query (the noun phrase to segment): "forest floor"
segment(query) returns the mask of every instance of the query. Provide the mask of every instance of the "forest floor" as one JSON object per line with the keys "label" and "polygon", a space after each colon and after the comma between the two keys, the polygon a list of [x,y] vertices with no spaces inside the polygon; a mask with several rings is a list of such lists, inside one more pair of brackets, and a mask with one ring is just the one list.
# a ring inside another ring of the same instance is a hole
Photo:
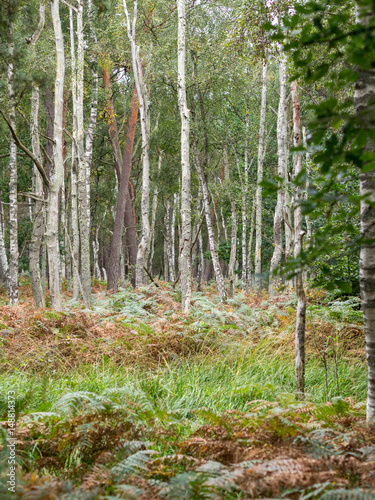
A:
{"label": "forest floor", "polygon": [[[294,399],[294,357],[295,298],[291,292],[271,301],[266,293],[246,294],[237,289],[235,298],[224,305],[219,304],[214,287],[205,287],[202,293],[194,293],[191,314],[181,314],[180,294],[165,282],[158,282],[160,288],[150,285],[135,292],[129,287],[111,295],[106,292],[104,283],[96,282],[92,311],[86,310],[68,294],[64,295],[65,313],[38,309],[33,304],[30,284],[24,279],[19,306],[8,307],[5,292],[0,297],[0,439],[0,498],[87,500],[94,499],[247,499],[254,498],[305,499],[375,499],[375,427],[365,426],[366,371],[362,319],[357,299],[334,300],[322,292],[308,291],[306,397],[303,402]],[[16,454],[18,462],[15,494],[9,491],[9,438],[10,434],[8,392],[14,391],[16,403]]]}

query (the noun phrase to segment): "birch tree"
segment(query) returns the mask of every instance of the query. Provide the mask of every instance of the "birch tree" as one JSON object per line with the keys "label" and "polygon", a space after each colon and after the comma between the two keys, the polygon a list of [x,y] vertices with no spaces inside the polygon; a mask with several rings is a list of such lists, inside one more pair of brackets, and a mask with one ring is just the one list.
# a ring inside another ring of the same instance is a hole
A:
{"label": "birch tree", "polygon": [[51,0],[51,11],[55,37],[56,55],[56,66],[55,89],[53,148],[54,172],[49,192],[48,211],[46,229],[46,236],[48,252],[49,281],[50,285],[51,304],[53,309],[60,311],[62,307],[59,280],[59,268],[58,264],[59,260],[58,225],[59,192],[63,182],[64,173],[63,154],[63,98],[65,67],[64,46],[59,9],[59,0]]}
{"label": "birch tree", "polygon": [[[44,203],[43,180],[35,164],[34,165],[33,173],[34,183],[34,192],[36,199],[34,209],[34,217],[29,252],[29,264],[31,281],[35,303],[39,307],[45,307],[45,302],[41,276],[40,263],[41,250],[44,228]],[[31,109],[31,117],[30,122],[32,146],[32,151],[41,164],[42,159],[38,125],[40,98],[40,93],[39,84],[34,80],[32,84]],[[32,56],[35,62],[35,46],[43,29],[45,20],[45,5],[41,4],[39,8],[39,19],[38,26],[30,41],[32,49]]]}
{"label": "birch tree", "polygon": [[[286,105],[286,91],[287,63],[286,56],[282,51],[279,61],[279,77],[280,93],[277,122],[278,165],[278,178],[285,179],[286,163],[287,124]],[[269,293],[271,297],[275,296],[281,281],[272,274],[281,262],[283,250],[283,234],[282,229],[284,198],[284,189],[281,181],[279,185],[277,193],[277,200],[274,217],[274,252],[271,260],[270,271]]]}
{"label": "birch tree", "polygon": [[225,177],[225,182],[226,184],[228,197],[230,202],[231,210],[231,245],[230,258],[228,272],[229,284],[229,288],[228,297],[233,299],[234,293],[235,271],[236,258],[237,246],[237,216],[236,205],[231,194],[230,189],[230,179],[229,166],[228,153],[226,145],[224,145],[223,152],[223,158]]}
{"label": "birch tree", "polygon": [[[295,280],[295,287],[297,298],[296,330],[295,335],[295,365],[296,397],[303,400],[305,385],[305,333],[306,311],[306,298],[304,288],[302,271],[298,271]],[[298,183],[295,189],[294,230],[294,257],[298,258],[302,250],[303,237],[304,235],[301,203],[303,198],[302,185]],[[291,85],[291,89],[293,105],[293,144],[295,148],[299,147],[301,143],[300,110],[300,104],[297,81],[295,79]],[[294,171],[294,179],[298,181],[298,177],[302,170],[302,155],[297,153],[293,155]]]}
{"label": "birch tree", "polygon": [[262,257],[261,253],[262,243],[262,187],[260,184],[263,180],[264,143],[265,135],[266,98],[267,92],[267,59],[265,58],[263,62],[262,77],[261,106],[260,115],[259,136],[258,149],[257,172],[256,206],[256,221],[255,225],[256,235],[255,262],[255,266],[256,282],[259,287],[260,284],[260,275],[262,271]]}
{"label": "birch tree", "polygon": [[142,159],[143,163],[142,178],[142,197],[141,204],[142,230],[141,239],[139,243],[137,254],[136,279],[136,287],[144,285],[144,267],[145,263],[144,259],[146,254],[150,235],[149,208],[149,132],[147,124],[147,93],[143,78],[143,68],[140,56],[140,48],[136,43],[137,1],[134,2],[133,18],[131,22],[126,0],[124,0],[124,9],[126,17],[127,32],[131,45],[132,63],[133,71],[139,102],[139,109],[141,126],[142,142]]}
{"label": "birch tree", "polygon": [[[361,214],[361,233],[364,240],[361,247],[360,258],[360,282],[366,344],[366,351],[368,367],[367,419],[369,423],[375,421],[375,242],[375,210],[374,206],[375,198],[375,169],[363,168],[360,174]],[[367,69],[361,68],[358,72],[358,76],[355,86],[354,102],[355,112],[362,130],[369,130],[374,131],[375,127],[373,112],[373,103],[375,99],[375,74],[373,68]],[[357,0],[356,5],[356,17],[359,25],[368,26],[374,15],[369,4]],[[368,137],[363,152],[375,153],[375,143],[372,136]]]}
{"label": "birch tree", "polygon": [[181,236],[180,259],[180,280],[182,296],[182,310],[185,314],[189,312],[191,296],[191,260],[190,256],[191,238],[191,200],[190,202],[191,180],[189,150],[190,112],[187,105],[186,84],[186,71],[185,67],[186,59],[186,0],[177,0],[178,16],[178,97],[181,121],[181,160],[182,172],[181,195]]}
{"label": "birch tree", "polygon": [[77,19],[77,120],[77,141],[78,163],[78,201],[79,217],[80,239],[81,252],[80,253],[80,275],[82,286],[83,301],[88,308],[91,304],[91,283],[90,260],[90,219],[88,215],[88,186],[86,158],[85,153],[84,120],[84,44],[83,21],[83,0],[78,0]]}
{"label": "birch tree", "polygon": [[5,239],[4,216],[3,203],[0,199],[0,278],[3,282],[7,283],[8,275],[8,260],[6,252],[5,243]]}
{"label": "birch tree", "polygon": [[72,134],[71,157],[71,219],[72,239],[71,246],[72,250],[71,254],[73,282],[73,299],[78,299],[79,293],[79,251],[80,241],[78,219],[78,190],[77,167],[78,162],[77,139],[77,131],[78,127],[77,120],[78,115],[77,94],[76,54],[75,48],[74,23],[73,10],[71,6],[69,10],[70,30],[71,70],[71,89],[73,113],[73,127]]}
{"label": "birch tree", "polygon": [[211,218],[210,200],[206,177],[200,162],[197,143],[195,145],[194,158],[203,198],[204,210],[208,235],[208,239],[212,260],[220,300],[223,304],[227,299],[227,295],[223,276],[219,261],[217,249],[215,241],[213,225]]}
{"label": "birch tree", "polygon": [[[19,261],[18,238],[18,221],[17,180],[18,176],[17,171],[17,149],[14,137],[11,134],[10,141],[9,168],[9,224],[10,246],[8,277],[8,285],[9,301],[11,305],[18,304],[18,269]],[[16,99],[14,87],[14,25],[12,21],[10,28],[8,54],[8,72],[7,79],[9,98],[9,122],[16,133]]]}

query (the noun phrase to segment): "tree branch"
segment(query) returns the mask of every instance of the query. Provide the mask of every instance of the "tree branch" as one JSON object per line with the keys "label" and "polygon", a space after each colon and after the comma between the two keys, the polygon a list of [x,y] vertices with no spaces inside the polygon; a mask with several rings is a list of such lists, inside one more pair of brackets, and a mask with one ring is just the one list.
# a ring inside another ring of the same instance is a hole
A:
{"label": "tree branch", "polygon": [[44,182],[48,189],[51,189],[51,184],[44,169],[42,165],[36,156],[25,146],[21,142],[11,124],[0,108],[0,112],[4,120],[7,124],[9,128],[14,140],[19,148],[30,158],[31,158],[39,172]]}

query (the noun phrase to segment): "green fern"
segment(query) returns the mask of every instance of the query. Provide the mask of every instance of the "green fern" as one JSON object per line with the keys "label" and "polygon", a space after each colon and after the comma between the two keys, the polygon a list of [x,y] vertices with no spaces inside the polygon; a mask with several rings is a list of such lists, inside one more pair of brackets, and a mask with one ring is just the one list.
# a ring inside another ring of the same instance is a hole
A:
{"label": "green fern", "polygon": [[120,462],[114,466],[111,470],[115,481],[120,481],[125,477],[131,475],[138,475],[142,471],[147,471],[147,464],[152,460],[151,456],[153,456],[158,453],[154,450],[140,450]]}

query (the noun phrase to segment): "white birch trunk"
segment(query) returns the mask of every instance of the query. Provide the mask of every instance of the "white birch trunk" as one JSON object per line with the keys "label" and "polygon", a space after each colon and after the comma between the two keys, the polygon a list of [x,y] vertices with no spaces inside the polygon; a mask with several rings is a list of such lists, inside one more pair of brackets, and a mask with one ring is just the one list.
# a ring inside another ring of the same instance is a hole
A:
{"label": "white birch trunk", "polygon": [[172,231],[172,219],[173,221],[172,212],[172,208],[170,198],[168,198],[166,206],[166,216],[165,220],[166,226],[166,239],[168,263],[168,271],[169,279],[173,284],[175,280],[175,269],[173,256]]}
{"label": "white birch trunk", "polygon": [[176,240],[176,213],[178,201],[177,200],[177,195],[176,192],[173,196],[172,214],[171,221],[171,244],[170,242],[171,248],[171,265],[173,265],[173,273],[175,276],[176,272],[176,258],[175,254]]}
{"label": "white birch trunk", "polygon": [[[17,150],[15,140],[11,134],[10,139],[9,178],[9,227],[10,249],[9,258],[8,285],[9,301],[11,305],[18,304],[18,267],[19,261],[18,238],[18,212],[17,189]],[[14,27],[12,22],[10,30],[11,41],[9,45],[8,80],[9,104],[9,122],[16,132],[16,100],[14,88]]]}
{"label": "white birch trunk", "polygon": [[[295,278],[295,286],[297,298],[296,333],[295,334],[295,371],[296,393],[297,399],[303,399],[305,386],[305,332],[306,310],[306,300],[304,288],[302,271],[299,271]],[[303,197],[303,191],[301,185],[295,187],[295,198],[294,221],[295,226],[294,237],[294,257],[298,258],[302,250],[302,245],[304,233],[302,225],[303,225],[301,202]],[[300,116],[300,105],[297,80],[291,83],[291,88],[293,104],[293,141],[294,147],[299,147],[301,143]],[[294,169],[294,179],[298,176],[302,169],[302,156],[296,152],[293,157]]]}
{"label": "white birch trunk", "polygon": [[250,291],[252,287],[253,271],[252,251],[253,245],[253,238],[255,226],[255,199],[253,194],[250,228],[250,232],[248,245],[247,262],[247,291]]}
{"label": "white birch trunk", "polygon": [[167,233],[167,229],[166,218],[165,220],[166,232],[164,238],[164,281],[168,282],[169,278],[168,265],[168,250]]}
{"label": "white birch trunk", "polygon": [[242,185],[242,202],[241,206],[242,226],[242,237],[241,241],[242,247],[242,289],[246,291],[248,278],[247,273],[248,266],[247,265],[247,207],[248,185],[249,162],[248,147],[249,117],[248,112],[246,115],[246,126],[245,149],[244,176],[244,179]]}
{"label": "white birch trunk", "polygon": [[227,192],[231,207],[231,248],[229,265],[228,269],[229,287],[229,292],[228,294],[229,298],[233,298],[234,294],[235,278],[236,252],[237,252],[237,221],[236,206],[231,195],[230,188],[230,180],[229,167],[228,152],[226,147],[224,144],[223,156],[224,168],[225,182],[227,186]]}
{"label": "white birch trunk", "polygon": [[181,161],[182,173],[181,196],[181,239],[179,265],[181,274],[180,281],[182,296],[182,313],[189,313],[191,297],[191,260],[190,256],[191,238],[191,176],[189,150],[190,122],[190,111],[187,106],[186,83],[186,0],[177,0],[178,16],[178,98],[181,121]]}
{"label": "white birch trunk", "polygon": [[53,158],[54,160],[54,175],[50,190],[46,232],[47,245],[51,302],[52,308],[58,311],[62,309],[61,298],[59,283],[59,269],[58,265],[59,259],[58,230],[58,212],[59,194],[63,181],[64,174],[63,155],[63,94],[65,69],[64,46],[59,10],[59,0],[51,0],[51,10],[55,36],[56,55],[55,97]]}
{"label": "white birch trunk", "polygon": [[[43,182],[40,173],[34,164],[33,177],[34,192],[39,199],[35,201],[34,212],[33,225],[29,250],[29,265],[31,281],[34,299],[37,307],[45,308],[45,302],[41,276],[40,261],[45,218],[44,211],[44,199]],[[31,108],[30,126],[31,130],[32,151],[34,155],[42,165],[43,161],[41,152],[38,125],[40,98],[39,84],[33,80],[32,85]],[[31,39],[32,57],[35,62],[35,46],[43,29],[45,20],[45,5],[41,4],[39,10],[39,20],[37,29]]]}
{"label": "white birch trunk", "polygon": [[[286,156],[287,130],[286,103],[286,90],[287,68],[287,61],[286,56],[283,51],[280,56],[279,65],[279,74],[280,94],[278,111],[277,126],[278,160],[278,175],[281,179],[285,179],[286,164],[285,166]],[[278,187],[277,198],[277,203],[275,208],[274,221],[274,252],[271,260],[270,271],[269,291],[270,297],[274,297],[277,293],[281,283],[279,278],[273,275],[273,273],[280,263],[282,258],[283,248],[283,240],[282,227],[283,217],[284,195],[284,189],[281,182]]]}
{"label": "white birch trunk", "polygon": [[[309,199],[308,198],[309,183],[310,167],[311,160],[309,152],[307,150],[306,127],[302,127],[303,138],[303,142],[304,146],[306,149],[306,187],[305,200]],[[312,235],[312,231],[310,217],[307,215],[305,215],[306,229],[306,235],[307,243],[309,243],[311,239]]]}
{"label": "white birch trunk", "polygon": [[[90,234],[91,223],[90,200],[90,182],[92,162],[93,152],[93,144],[94,136],[97,120],[98,94],[98,72],[96,62],[94,58],[91,59],[92,91],[92,97],[90,107],[90,115],[85,139],[87,140],[85,144],[86,148],[85,152],[86,168],[87,194],[87,212],[88,230]],[[98,43],[94,27],[92,7],[92,1],[88,0],[88,15],[91,37],[94,44]]]}
{"label": "white birch trunk", "polygon": [[73,298],[74,300],[78,299],[80,287],[79,282],[79,237],[78,214],[78,200],[77,193],[78,189],[77,178],[77,120],[78,116],[77,105],[77,91],[76,68],[75,43],[74,40],[74,29],[73,10],[69,9],[70,19],[70,37],[71,59],[71,87],[73,107],[73,137],[71,149],[71,217],[72,239],[72,265],[73,287]]}
{"label": "white birch trunk", "polygon": [[[362,308],[364,315],[364,323],[368,369],[367,417],[367,423],[375,422],[375,243],[365,243],[361,245],[360,260],[360,280],[362,303]],[[373,105],[375,97],[375,77],[374,69],[359,69],[355,86],[354,103],[356,114],[363,130],[374,130]],[[367,202],[375,203],[375,169],[360,173],[360,190],[361,196],[369,198],[361,200],[361,233],[364,240],[375,241],[375,209]],[[367,27],[372,17],[368,15],[369,5],[360,5],[357,0],[356,11],[357,22]],[[375,152],[375,143],[369,137],[364,148],[365,152]]]}
{"label": "white birch trunk", "polygon": [[87,177],[86,162],[84,142],[84,44],[83,21],[83,0],[78,0],[77,21],[77,119],[77,141],[78,163],[78,204],[80,235],[80,242],[81,250],[80,254],[81,274],[80,274],[82,286],[83,300],[86,307],[90,307],[91,303],[91,284],[90,261],[90,222],[88,200],[88,189],[89,181]]}
{"label": "white birch trunk", "polygon": [[195,163],[199,179],[203,197],[204,208],[209,241],[210,248],[215,275],[220,301],[224,304],[227,299],[227,295],[223,276],[219,261],[218,254],[215,242],[214,233],[211,220],[209,193],[207,183],[200,161],[197,145],[195,143],[195,150],[194,155]]}
{"label": "white birch trunk", "polygon": [[266,58],[263,62],[262,79],[262,91],[260,117],[259,136],[258,150],[257,173],[256,207],[256,238],[255,261],[255,272],[257,285],[260,286],[261,281],[262,263],[261,249],[262,247],[262,188],[260,185],[263,179],[264,142],[265,134],[266,97],[267,91],[267,62]]}
{"label": "white birch trunk", "polygon": [[139,109],[141,126],[142,142],[142,158],[143,162],[142,183],[141,211],[142,219],[142,231],[137,253],[137,263],[135,276],[136,278],[136,287],[144,285],[144,276],[145,254],[147,250],[150,234],[149,211],[149,133],[147,125],[147,94],[143,79],[142,65],[139,54],[140,50],[135,41],[137,13],[137,1],[134,2],[134,8],[132,24],[131,25],[126,0],[124,0],[124,7],[127,23],[127,32],[131,45],[132,60],[133,72],[139,100]]}
{"label": "white birch trunk", "polygon": [[[155,237],[155,228],[157,208],[158,198],[158,191],[159,193],[157,182],[154,188],[153,200],[152,202],[151,221],[150,236],[148,250],[146,255],[150,255],[148,265],[150,269],[152,269],[152,265],[154,253]],[[162,156],[163,152],[158,150],[158,173],[160,174],[162,162]]]}
{"label": "white birch trunk", "polygon": [[6,252],[4,234],[5,236],[4,215],[3,204],[1,200],[0,203],[0,257],[1,275],[5,282],[7,282],[8,278],[8,261]]}

